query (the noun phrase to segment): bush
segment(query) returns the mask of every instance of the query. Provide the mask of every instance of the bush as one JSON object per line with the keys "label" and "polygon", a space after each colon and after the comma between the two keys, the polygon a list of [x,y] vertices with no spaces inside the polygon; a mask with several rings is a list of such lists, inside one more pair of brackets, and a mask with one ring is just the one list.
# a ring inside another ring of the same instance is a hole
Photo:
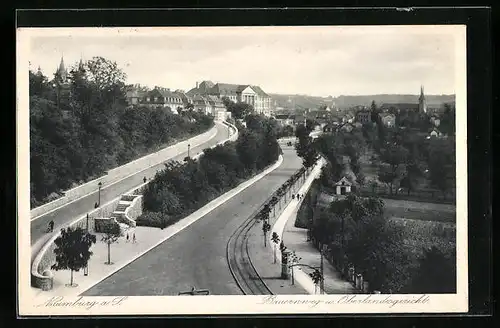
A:
{"label": "bush", "polygon": [[[243,179],[248,179],[257,171],[276,161],[279,154],[279,147],[271,125],[266,118],[254,117],[255,121],[250,128],[241,133],[236,142],[229,142],[211,149],[206,149],[201,157],[196,160],[188,158],[182,163],[176,162],[166,164],[166,168],[158,173],[145,189],[143,196],[143,208],[145,212],[155,212],[159,214],[153,215],[151,219],[140,219],[141,225],[149,225],[158,226],[161,221],[157,216],[166,215],[173,220],[179,219],[191,213],[229,189],[234,188]],[[267,147],[262,147],[263,142]]]}
{"label": "bush", "polygon": [[160,212],[145,212],[139,216],[136,221],[137,226],[144,226],[160,228],[162,229],[173,223],[168,215],[164,214]]}
{"label": "bush", "polygon": [[446,253],[434,246],[425,250],[423,255],[419,259],[419,265],[414,271],[414,277],[407,291],[410,293],[456,293],[456,249],[451,250]]}

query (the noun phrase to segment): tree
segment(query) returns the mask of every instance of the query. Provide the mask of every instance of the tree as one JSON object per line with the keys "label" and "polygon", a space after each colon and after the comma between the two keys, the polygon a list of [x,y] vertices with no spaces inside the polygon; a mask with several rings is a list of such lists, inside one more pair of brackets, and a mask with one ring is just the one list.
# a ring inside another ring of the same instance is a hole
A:
{"label": "tree", "polygon": [[[267,247],[267,233],[271,228],[270,224],[267,222],[267,218],[265,216],[263,219],[263,223],[262,228],[264,236],[264,247]],[[265,215],[264,213],[263,215]]]}
{"label": "tree", "polygon": [[317,292],[317,288],[319,284],[320,284],[322,280],[323,282],[323,278],[320,271],[317,269],[316,268],[313,272],[309,273],[309,275],[313,281],[313,282],[315,286],[315,293]]}
{"label": "tree", "polygon": [[414,277],[411,283],[409,293],[422,294],[426,293],[427,294],[456,293],[456,248],[452,248],[450,251],[445,253],[436,247],[434,246],[425,250],[419,261],[419,265],[414,273]]}
{"label": "tree", "polygon": [[449,136],[454,136],[455,134],[455,106],[452,107],[450,104],[445,104],[444,107],[444,112],[440,119],[440,131]]}
{"label": "tree", "polygon": [[450,138],[451,139],[435,140],[429,141],[429,151],[428,164],[431,184],[442,192],[444,198],[446,196],[446,192],[454,185],[456,176],[455,169],[456,169],[455,158],[455,149],[454,140]]}
{"label": "tree", "polygon": [[390,194],[392,194],[392,187],[395,180],[398,179],[401,173],[399,169],[401,165],[405,163],[407,159],[408,155],[408,150],[404,147],[396,144],[390,143],[386,143],[386,148],[382,150],[380,158],[381,160],[389,165],[389,170],[386,169],[385,166],[380,166],[379,177],[381,181],[390,185]]}
{"label": "tree", "polygon": [[246,130],[239,135],[236,145],[236,150],[241,161],[245,166],[248,170],[252,171],[256,168],[256,164],[258,160],[259,150],[260,150],[259,143],[259,138],[257,134],[251,131]]}
{"label": "tree", "polygon": [[78,286],[73,283],[73,272],[81,269],[87,266],[89,260],[93,252],[89,251],[91,246],[96,243],[96,236],[91,234],[81,227],[69,227],[65,229],[61,229],[61,234],[54,242],[56,246],[54,252],[56,256],[56,263],[51,266],[51,269],[58,271],[59,270],[71,270],[70,287]]}
{"label": "tree", "polygon": [[274,244],[274,262],[275,264],[277,260],[276,257],[276,247],[277,245],[280,241],[280,239],[277,233],[273,231],[271,239]]}
{"label": "tree", "polygon": [[229,101],[225,100],[226,109],[233,114],[231,115],[236,119],[243,119],[249,114],[253,112],[254,110],[253,106],[244,102],[241,102],[235,103],[230,100]]}
{"label": "tree", "polygon": [[110,251],[111,247],[111,244],[116,243],[118,243],[118,241],[122,234],[120,227],[118,224],[111,224],[103,235],[101,240],[105,243],[107,244],[108,256],[107,262],[104,264],[112,265]]}
{"label": "tree", "polygon": [[297,155],[303,159],[303,163],[304,167],[308,169],[312,167],[317,161],[319,157],[316,147],[314,148],[312,138],[308,135],[312,131],[310,127],[306,127],[302,125],[297,127],[296,134],[298,141],[295,146],[297,153]]}

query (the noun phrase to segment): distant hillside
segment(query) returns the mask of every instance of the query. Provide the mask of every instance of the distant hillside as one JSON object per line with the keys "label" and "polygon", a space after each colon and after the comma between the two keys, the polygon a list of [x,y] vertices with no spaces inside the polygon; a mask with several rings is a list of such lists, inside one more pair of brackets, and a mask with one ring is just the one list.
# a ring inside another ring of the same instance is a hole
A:
{"label": "distant hillside", "polygon": [[269,94],[273,101],[273,106],[287,108],[292,108],[305,109],[309,108],[312,109],[317,108],[323,105],[332,105],[333,98],[327,98],[319,97],[304,95],[293,95],[273,94]]}
{"label": "distant hillside", "polygon": [[[386,94],[379,95],[347,96],[342,95],[333,99],[339,108],[344,108],[359,105],[369,106],[373,100],[377,105],[381,105],[383,103],[418,103],[419,95],[408,95]],[[444,103],[448,103],[455,102],[455,95],[426,95],[427,106],[440,106]]]}
{"label": "distant hillside", "polygon": [[[359,105],[369,106],[373,100],[377,105],[381,105],[383,103],[418,103],[418,99],[419,95],[408,95],[388,94],[372,95],[346,96],[342,95],[338,97],[320,97],[304,95],[296,95],[270,94],[273,100],[273,105],[279,107],[304,109],[308,108],[313,109],[324,105],[335,106],[341,109]],[[426,95],[427,106],[440,106],[444,103],[451,103],[455,102],[455,95]]]}

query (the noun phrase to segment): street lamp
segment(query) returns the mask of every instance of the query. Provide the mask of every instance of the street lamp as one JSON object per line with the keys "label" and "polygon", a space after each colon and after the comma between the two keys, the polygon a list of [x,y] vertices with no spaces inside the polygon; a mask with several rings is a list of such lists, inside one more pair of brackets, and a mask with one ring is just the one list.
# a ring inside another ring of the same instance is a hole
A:
{"label": "street lamp", "polygon": [[188,157],[190,157],[190,144],[188,144]]}
{"label": "street lamp", "polygon": [[[84,276],[88,276],[89,273],[88,262],[87,260],[87,264],[84,268]],[[87,212],[86,221],[86,230],[88,233],[89,229],[89,215]]]}
{"label": "street lamp", "polygon": [[100,207],[101,193],[102,182],[99,182],[98,185],[98,207]]}

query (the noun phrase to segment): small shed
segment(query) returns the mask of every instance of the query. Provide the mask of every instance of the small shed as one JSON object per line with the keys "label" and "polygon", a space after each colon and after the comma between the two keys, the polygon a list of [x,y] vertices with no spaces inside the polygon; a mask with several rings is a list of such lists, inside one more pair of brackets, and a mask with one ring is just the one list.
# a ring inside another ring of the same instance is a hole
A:
{"label": "small shed", "polygon": [[335,194],[338,195],[345,195],[351,192],[352,184],[345,176],[335,184]]}

